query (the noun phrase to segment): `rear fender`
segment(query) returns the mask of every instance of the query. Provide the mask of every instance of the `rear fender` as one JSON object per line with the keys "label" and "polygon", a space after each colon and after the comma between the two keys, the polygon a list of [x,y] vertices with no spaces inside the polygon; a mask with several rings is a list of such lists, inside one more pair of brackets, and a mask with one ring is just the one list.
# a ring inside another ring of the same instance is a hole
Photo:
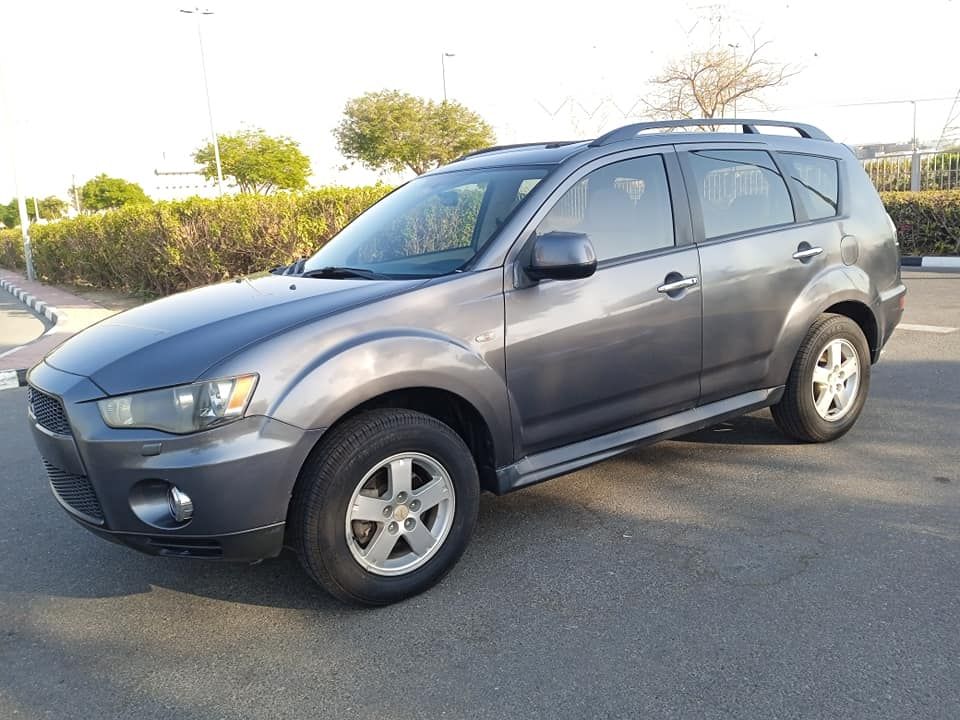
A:
{"label": "rear fender", "polygon": [[782,328],[771,357],[768,377],[770,386],[786,384],[789,373],[804,337],[816,319],[831,306],[841,302],[851,301],[865,305],[876,318],[876,298],[870,296],[869,285],[863,286],[863,278],[858,278],[850,271],[860,269],[847,267],[834,267],[826,270],[812,281],[792,305]]}

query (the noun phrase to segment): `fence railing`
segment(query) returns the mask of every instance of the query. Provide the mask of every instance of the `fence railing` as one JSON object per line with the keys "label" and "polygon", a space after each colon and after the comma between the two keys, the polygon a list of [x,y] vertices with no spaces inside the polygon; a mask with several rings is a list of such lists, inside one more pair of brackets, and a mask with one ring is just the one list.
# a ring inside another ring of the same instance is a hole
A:
{"label": "fence railing", "polygon": [[907,155],[894,155],[862,160],[862,165],[878,191],[941,190],[960,189],[960,152],[948,152],[944,153],[915,153]]}

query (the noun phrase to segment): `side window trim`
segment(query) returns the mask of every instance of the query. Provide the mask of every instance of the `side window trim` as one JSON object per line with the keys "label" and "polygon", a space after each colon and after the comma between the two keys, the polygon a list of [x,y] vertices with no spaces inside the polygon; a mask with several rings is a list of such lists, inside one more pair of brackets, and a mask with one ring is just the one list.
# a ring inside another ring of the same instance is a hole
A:
{"label": "side window trim", "polygon": [[[764,144],[752,144],[748,147],[729,143],[704,144],[676,147],[678,162],[686,189],[686,195],[689,206],[694,243],[701,244],[727,241],[791,227],[808,222],[806,213],[796,194],[793,183],[787,176],[782,162],[772,148]],[[689,156],[693,152],[698,150],[759,150],[768,154],[772,159],[785,185],[793,207],[794,221],[736,232],[706,239],[703,206],[697,189],[698,185]]]}

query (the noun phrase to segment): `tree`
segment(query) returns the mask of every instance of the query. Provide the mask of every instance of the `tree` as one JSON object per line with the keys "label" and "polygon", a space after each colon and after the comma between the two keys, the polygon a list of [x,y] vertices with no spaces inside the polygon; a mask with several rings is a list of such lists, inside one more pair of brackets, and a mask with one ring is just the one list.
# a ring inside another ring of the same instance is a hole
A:
{"label": "tree", "polygon": [[20,225],[20,220],[17,199],[13,198],[7,205],[0,205],[0,223],[7,228],[13,228]]}
{"label": "tree", "polygon": [[[217,135],[218,139],[223,175],[231,178],[242,193],[268,194],[278,189],[299,190],[305,187],[311,171],[309,158],[300,150],[299,143],[288,137],[267,135],[263,129],[248,129],[229,135]],[[212,143],[208,143],[194,151],[193,159],[203,167],[202,172],[207,179],[215,179],[217,175],[215,156]]]}
{"label": "tree", "polygon": [[[62,218],[67,213],[68,207],[68,203],[60,198],[55,196],[49,196],[38,201],[34,199],[28,200],[27,205],[31,217],[36,218],[38,209],[40,218],[47,220],[54,220]],[[35,203],[39,205],[39,209],[35,205]]]}
{"label": "tree", "polygon": [[491,127],[477,114],[457,102],[435,102],[396,91],[383,91],[366,94],[348,101],[344,109],[344,117],[334,132],[340,152],[347,158],[356,161],[371,169],[401,171],[408,168],[419,175],[436,166],[449,162],[466,153],[494,144],[495,138]]}
{"label": "tree", "polygon": [[[65,201],[55,196],[49,196],[38,201],[32,197],[25,200],[28,216],[32,222],[37,219],[37,203],[39,206],[39,217],[44,220],[53,220],[61,218],[67,213],[68,205]],[[9,229],[20,225],[20,221],[17,198],[13,198],[7,205],[0,205],[0,222]]]}
{"label": "tree", "polygon": [[151,201],[139,184],[116,178],[109,177],[105,174],[100,174],[85,183],[80,190],[80,199],[82,208],[86,211],[96,211],[120,207],[128,204],[147,203]]}
{"label": "tree", "polygon": [[757,43],[755,34],[751,39],[751,49],[739,53],[740,48],[727,45],[716,45],[704,51],[695,51],[668,63],[662,72],[650,81],[655,88],[652,99],[645,102],[650,113],[658,118],[723,118],[729,109],[736,109],[739,101],[751,101],[762,106],[763,91],[783,84],[798,73],[799,69],[761,58],[761,54],[770,43]]}

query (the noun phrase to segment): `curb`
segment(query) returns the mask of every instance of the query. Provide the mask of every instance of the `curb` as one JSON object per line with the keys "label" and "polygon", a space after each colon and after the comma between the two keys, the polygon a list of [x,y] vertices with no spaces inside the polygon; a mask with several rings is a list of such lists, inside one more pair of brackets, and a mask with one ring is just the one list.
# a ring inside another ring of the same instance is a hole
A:
{"label": "curb", "polygon": [[45,302],[34,297],[6,280],[0,279],[0,287],[13,295],[19,300],[33,310],[47,318],[51,323],[55,325],[63,318],[63,314],[56,308],[49,305]]}
{"label": "curb", "polygon": [[943,270],[956,270],[960,271],[960,257],[922,256],[901,256],[901,267]]}
{"label": "curb", "polygon": [[[9,281],[0,278],[0,288],[8,292],[29,308],[46,318],[53,325],[42,334],[47,335],[56,331],[56,325],[65,319],[65,314],[56,308],[26,292]],[[13,369],[9,370],[0,370],[0,390],[10,389],[26,385],[26,369]],[[13,352],[21,348],[14,348],[3,355]]]}
{"label": "curb", "polygon": [[0,390],[10,389],[25,386],[26,384],[26,369],[20,369],[18,370],[0,370]]}

